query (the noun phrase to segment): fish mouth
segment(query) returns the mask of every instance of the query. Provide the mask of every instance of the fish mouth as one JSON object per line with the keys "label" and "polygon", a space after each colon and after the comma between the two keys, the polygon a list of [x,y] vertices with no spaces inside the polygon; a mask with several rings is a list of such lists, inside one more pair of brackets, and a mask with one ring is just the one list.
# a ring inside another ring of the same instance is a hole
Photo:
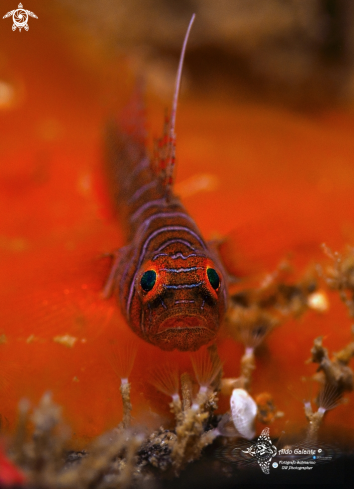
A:
{"label": "fish mouth", "polygon": [[212,329],[204,318],[199,316],[184,316],[175,316],[167,318],[161,323],[157,332],[149,335],[149,341],[164,350],[170,351],[176,349],[182,351],[196,351],[202,346],[207,344],[214,340],[216,335],[217,329]]}
{"label": "fish mouth", "polygon": [[173,330],[173,331],[177,330],[186,329],[201,329],[210,330],[206,323],[205,319],[203,317],[192,315],[194,316],[186,316],[177,316],[169,317],[163,321],[158,330],[157,334],[162,334],[169,330]]}

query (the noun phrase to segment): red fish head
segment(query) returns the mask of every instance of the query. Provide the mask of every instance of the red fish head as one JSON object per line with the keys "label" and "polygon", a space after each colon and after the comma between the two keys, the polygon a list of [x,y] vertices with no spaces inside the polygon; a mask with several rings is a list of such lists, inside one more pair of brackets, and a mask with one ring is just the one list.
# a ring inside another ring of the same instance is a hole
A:
{"label": "red fish head", "polygon": [[173,256],[168,255],[147,261],[142,267],[137,275],[136,282],[137,299],[132,309],[133,329],[144,339],[164,350],[194,351],[214,340],[219,329],[225,312],[227,299],[226,292],[226,285],[223,272],[209,257],[193,253],[188,257],[178,253]]}

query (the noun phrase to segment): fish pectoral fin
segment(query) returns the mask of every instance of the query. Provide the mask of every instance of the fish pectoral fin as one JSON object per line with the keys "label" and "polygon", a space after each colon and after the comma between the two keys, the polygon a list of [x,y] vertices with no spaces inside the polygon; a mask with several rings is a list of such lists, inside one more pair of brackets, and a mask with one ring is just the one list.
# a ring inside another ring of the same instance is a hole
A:
{"label": "fish pectoral fin", "polygon": [[124,259],[125,254],[128,247],[129,246],[125,246],[121,248],[108,253],[103,254],[102,257],[112,257],[112,263],[110,271],[102,291],[101,292],[101,297],[104,299],[109,299],[113,294],[115,288],[116,282],[116,277],[121,260]]}

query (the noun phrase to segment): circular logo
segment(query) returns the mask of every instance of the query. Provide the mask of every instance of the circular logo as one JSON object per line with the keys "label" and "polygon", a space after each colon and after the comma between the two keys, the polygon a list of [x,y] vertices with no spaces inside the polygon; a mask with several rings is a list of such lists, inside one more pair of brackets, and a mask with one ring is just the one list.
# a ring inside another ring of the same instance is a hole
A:
{"label": "circular logo", "polygon": [[273,468],[277,468],[278,467],[278,463],[277,462],[273,462],[272,465]]}
{"label": "circular logo", "polygon": [[21,28],[25,26],[27,24],[28,20],[28,15],[26,11],[27,10],[20,9],[16,9],[13,15],[13,21],[15,25],[19,28]]}
{"label": "circular logo", "polygon": [[318,450],[318,453],[321,453],[322,451],[322,449],[320,447]]}

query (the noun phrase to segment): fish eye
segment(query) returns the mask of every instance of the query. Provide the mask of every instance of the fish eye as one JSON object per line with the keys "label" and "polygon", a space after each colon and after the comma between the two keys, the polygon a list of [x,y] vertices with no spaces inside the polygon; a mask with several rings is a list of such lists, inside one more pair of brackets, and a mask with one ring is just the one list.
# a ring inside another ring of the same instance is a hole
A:
{"label": "fish eye", "polygon": [[143,290],[147,292],[148,292],[153,289],[154,286],[156,282],[156,272],[153,270],[147,270],[143,275],[141,279],[140,284]]}
{"label": "fish eye", "polygon": [[214,290],[216,290],[219,288],[220,284],[220,279],[215,269],[211,268],[207,268],[207,273],[208,279],[210,283]]}

